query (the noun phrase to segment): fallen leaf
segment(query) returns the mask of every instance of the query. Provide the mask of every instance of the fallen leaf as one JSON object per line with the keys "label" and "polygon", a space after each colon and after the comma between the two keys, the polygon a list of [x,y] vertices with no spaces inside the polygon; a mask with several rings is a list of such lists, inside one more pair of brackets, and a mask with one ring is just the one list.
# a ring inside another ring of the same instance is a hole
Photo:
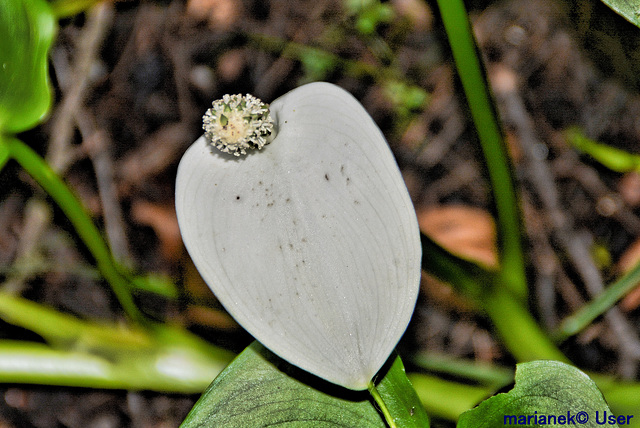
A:
{"label": "fallen leaf", "polygon": [[637,172],[631,172],[626,174],[625,174],[619,182],[618,186],[618,190],[622,198],[626,204],[632,207],[640,206],[640,174]]}
{"label": "fallen leaf", "polygon": [[156,234],[160,242],[160,246],[163,257],[167,260],[178,260],[182,252],[182,241],[178,225],[174,208],[170,205],[160,205],[142,200],[136,200],[132,206],[132,217],[137,223],[151,227]]}
{"label": "fallen leaf", "polygon": [[[617,264],[617,271],[623,274],[631,270],[640,260],[640,237],[628,247],[620,258]],[[631,311],[640,306],[640,283],[639,285],[628,293],[620,302],[620,306],[623,311]]]}
{"label": "fallen leaf", "polygon": [[498,268],[498,256],[496,240],[496,227],[492,216],[485,210],[478,208],[460,205],[420,208],[417,213],[419,225],[422,232],[429,236],[449,251],[458,256],[491,268]]}
{"label": "fallen leaf", "polygon": [[433,15],[431,10],[426,3],[419,0],[393,0],[393,6],[400,16],[405,17],[413,25],[416,30],[427,31],[432,27],[433,19]]}
{"label": "fallen leaf", "polygon": [[187,4],[187,13],[198,19],[207,20],[210,27],[223,31],[228,30],[235,24],[241,15],[240,3],[235,0],[189,0]]}

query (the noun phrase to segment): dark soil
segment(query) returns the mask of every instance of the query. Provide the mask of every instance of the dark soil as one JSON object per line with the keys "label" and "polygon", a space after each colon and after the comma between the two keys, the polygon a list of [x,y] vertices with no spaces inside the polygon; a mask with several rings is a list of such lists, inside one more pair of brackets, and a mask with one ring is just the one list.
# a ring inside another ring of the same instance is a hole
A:
{"label": "dark soil", "polygon": [[[418,211],[459,203],[491,212],[491,195],[482,158],[435,10],[421,0],[388,1],[395,18],[368,29],[337,0],[241,0],[119,2],[63,21],[50,58],[56,101],[50,120],[20,137],[43,155],[66,178],[106,234],[116,257],[138,272],[167,274],[183,291],[185,298],[174,301],[145,295],[137,303],[154,318],[181,323],[207,339],[239,352],[251,339],[219,312],[206,312],[204,306],[219,307],[196,275],[182,246],[173,208],[174,177],[181,154],[201,133],[201,117],[212,101],[227,93],[251,93],[267,102],[307,81],[326,80],[344,87],[360,100],[383,130],[398,160]],[[640,176],[614,173],[568,146],[561,131],[578,124],[590,138],[639,153],[640,111],[631,51],[637,33],[605,8],[585,11],[585,2],[570,6],[562,2],[527,0],[474,8],[475,28],[504,122],[523,201],[532,292],[531,306],[543,326],[550,328],[590,298],[589,286],[617,277],[640,231]],[[5,289],[86,319],[122,320],[122,311],[64,216],[23,171],[11,163],[0,174],[0,279]],[[51,428],[177,427],[198,396],[21,385],[0,386],[0,428],[26,427]],[[442,286],[426,281],[413,321],[400,347],[405,352],[424,350],[511,366],[514,362],[492,332],[490,322]],[[614,320],[600,320],[562,348],[582,368],[637,379],[639,357],[637,301],[629,298]],[[389,87],[394,82],[428,91],[429,102],[418,106],[393,97]],[[27,332],[0,323],[0,338],[38,340]],[[598,39],[598,20],[615,23],[618,33]],[[475,216],[461,222],[474,227]],[[625,46],[616,40],[622,33]]]}

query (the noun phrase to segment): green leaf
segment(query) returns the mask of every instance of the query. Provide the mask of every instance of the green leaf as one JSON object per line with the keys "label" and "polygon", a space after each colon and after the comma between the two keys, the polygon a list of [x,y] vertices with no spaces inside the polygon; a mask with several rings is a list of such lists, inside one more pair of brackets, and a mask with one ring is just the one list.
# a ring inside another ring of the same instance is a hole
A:
{"label": "green leaf", "polygon": [[[247,348],[216,378],[193,408],[181,426],[183,428],[209,427],[244,428],[272,426],[287,427],[319,427],[330,426],[335,427],[384,428],[385,424],[369,399],[369,393],[353,391],[331,385],[307,374],[291,366],[268,351],[259,342],[255,342]],[[309,386],[312,382],[319,390]]]}
{"label": "green leaf", "polygon": [[0,340],[0,383],[13,382],[100,388],[139,389],[188,393],[201,392],[207,385],[211,378],[217,375],[232,359],[231,353],[208,343],[180,327],[167,324],[147,323],[144,328],[82,320],[22,298],[0,293],[0,317],[3,321],[32,331],[42,337],[48,344],[20,341]]}
{"label": "green leaf", "polygon": [[86,11],[99,2],[101,0],[51,0],[51,7],[55,16],[60,19],[63,18],[71,17]]}
{"label": "green leaf", "polygon": [[573,127],[566,130],[564,134],[569,144],[578,150],[587,154],[606,167],[614,171],[623,173],[633,171],[640,171],[640,156],[597,142],[586,137],[578,127]]}
{"label": "green leaf", "polygon": [[0,171],[2,170],[10,158],[10,150],[7,143],[5,141],[2,136],[1,134],[0,137]]}
{"label": "green leaf", "polygon": [[639,27],[640,27],[640,4],[635,0],[602,0],[606,5],[630,22]]}
{"label": "green leaf", "polygon": [[356,27],[361,34],[370,35],[374,33],[378,25],[382,23],[387,23],[393,20],[394,16],[393,9],[388,4],[375,3],[370,6],[363,9],[360,14],[356,22]]}
{"label": "green leaf", "polygon": [[47,56],[56,32],[56,22],[48,2],[41,0],[0,0],[0,132],[16,133],[30,129],[43,119],[48,112],[51,104],[51,91],[49,85]]}
{"label": "green leaf", "polygon": [[135,289],[152,293],[171,299],[175,299],[179,297],[179,292],[176,286],[172,280],[168,275],[160,273],[153,273],[153,272],[131,278],[131,286]]}
{"label": "green leaf", "polygon": [[305,71],[306,80],[310,81],[323,80],[331,70],[335,68],[338,62],[338,58],[331,53],[324,50],[312,47],[307,47],[299,52],[299,59],[303,66]]}
{"label": "green leaf", "polygon": [[592,300],[583,306],[577,311],[563,320],[553,333],[554,340],[559,343],[578,333],[591,324],[593,320],[600,316],[612,307],[623,297],[636,287],[640,279],[640,263],[637,263],[630,271],[613,283],[608,285],[603,291]]}
{"label": "green leaf", "polygon": [[478,407],[462,414],[457,425],[458,428],[488,428],[513,425],[530,427],[541,426],[558,426],[577,425],[585,428],[602,426],[604,422],[609,427],[616,427],[615,420],[611,423],[609,416],[613,416],[596,384],[585,374],[575,367],[560,362],[547,360],[517,364],[514,389],[507,393],[499,394],[481,403]]}
{"label": "green leaf", "polygon": [[409,376],[411,381],[420,397],[426,410],[433,417],[451,420],[457,420],[461,413],[470,409],[486,398],[494,394],[497,389],[493,386],[480,386],[446,380],[441,377],[419,373],[411,373]]}

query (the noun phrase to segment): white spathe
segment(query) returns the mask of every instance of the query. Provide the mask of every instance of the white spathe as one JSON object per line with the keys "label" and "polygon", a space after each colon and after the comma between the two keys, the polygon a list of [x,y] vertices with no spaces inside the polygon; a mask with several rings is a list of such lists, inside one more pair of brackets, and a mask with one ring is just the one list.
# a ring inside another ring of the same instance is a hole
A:
{"label": "white spathe", "polygon": [[254,337],[281,358],[326,380],[353,390],[363,390],[386,361],[404,332],[412,315],[419,288],[421,248],[415,211],[396,163],[380,130],[365,110],[353,96],[335,85],[319,82],[301,86],[270,104],[277,135],[269,145],[241,157],[227,155],[211,147],[202,136],[185,153],[178,170],[176,188],[176,210],[184,243],[199,272],[229,313]]}

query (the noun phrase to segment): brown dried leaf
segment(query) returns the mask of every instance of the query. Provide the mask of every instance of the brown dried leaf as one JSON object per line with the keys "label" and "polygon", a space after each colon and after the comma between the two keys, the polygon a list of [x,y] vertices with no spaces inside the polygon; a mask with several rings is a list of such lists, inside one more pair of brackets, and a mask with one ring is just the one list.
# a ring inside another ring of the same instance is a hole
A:
{"label": "brown dried leaf", "polygon": [[623,199],[626,204],[632,207],[640,206],[640,174],[637,172],[631,172],[626,174],[625,174],[619,182],[618,187],[619,192]]}
{"label": "brown dried leaf", "polygon": [[224,31],[229,30],[241,16],[241,3],[235,0],[189,0],[187,4],[187,13],[198,19],[207,20],[212,28]]}
{"label": "brown dried leaf", "polygon": [[173,206],[159,205],[142,200],[136,200],[132,206],[132,216],[134,220],[140,224],[150,226],[155,232],[160,242],[160,246],[163,257],[167,260],[177,261],[182,253],[182,241],[175,212]]}
{"label": "brown dried leaf", "polygon": [[[632,269],[640,260],[640,238],[639,238],[629,246],[620,258],[617,264],[617,270],[621,273],[625,273]],[[621,309],[625,311],[631,311],[640,306],[640,283],[632,290],[621,300],[620,305]]]}
{"label": "brown dried leaf", "polygon": [[477,208],[459,205],[431,207],[418,210],[418,220],[421,231],[429,236],[449,251],[461,257],[481,264],[495,269],[498,265],[498,256],[496,240],[496,228],[492,216],[484,210]]}
{"label": "brown dried leaf", "polygon": [[240,49],[232,49],[222,54],[218,61],[217,69],[220,79],[225,82],[232,82],[240,78],[240,76],[246,64],[246,55],[244,50]]}
{"label": "brown dried leaf", "polygon": [[427,3],[420,0],[395,0],[391,3],[400,16],[406,17],[416,30],[425,31],[431,29],[434,18],[431,9],[428,7]]}

